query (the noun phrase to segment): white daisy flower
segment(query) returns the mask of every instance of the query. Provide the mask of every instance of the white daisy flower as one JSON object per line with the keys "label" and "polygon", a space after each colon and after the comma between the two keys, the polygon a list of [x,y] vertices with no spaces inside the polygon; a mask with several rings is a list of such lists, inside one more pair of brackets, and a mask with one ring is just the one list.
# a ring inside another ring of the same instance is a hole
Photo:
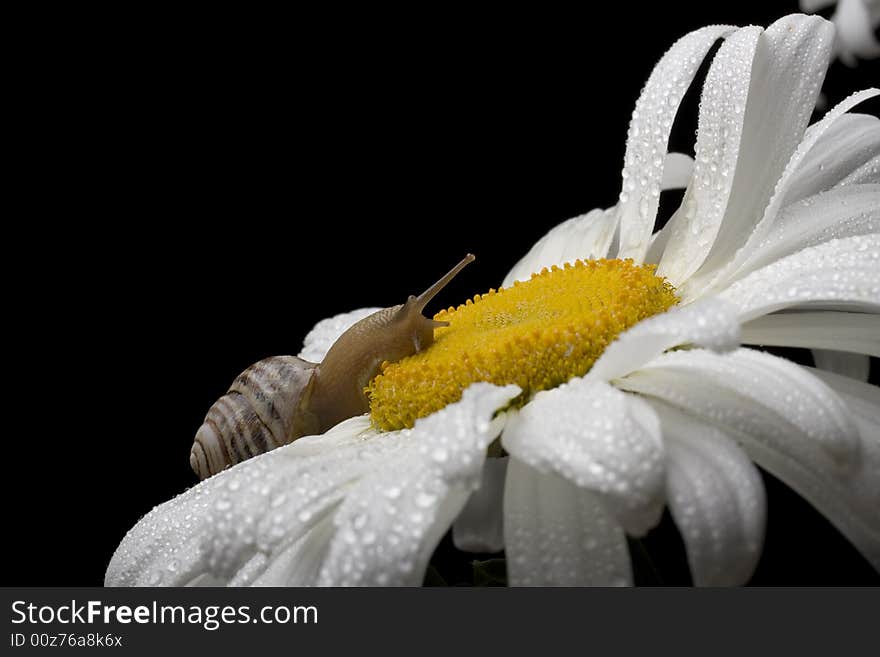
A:
{"label": "white daisy flower", "polygon": [[831,18],[836,28],[835,55],[848,66],[855,66],[858,59],[871,59],[880,57],[880,45],[874,33],[880,23],[880,0],[800,0],[801,11],[812,13],[836,4],[836,8]]}
{"label": "white daisy flower", "polygon": [[[636,103],[628,135],[619,204],[566,221],[547,233],[512,270],[501,288],[436,316],[449,321],[429,349],[386,367],[370,384],[371,415],[348,419],[321,436],[310,436],[227,469],[150,512],[126,535],[107,568],[107,585],[419,585],[436,544],[452,524],[456,544],[465,549],[506,550],[509,582],[514,585],[631,585],[633,576],[625,537],[648,533],[667,506],[681,533],[696,585],[742,584],[750,578],[762,548],[767,503],[756,463],[790,486],[830,519],[877,569],[880,564],[880,390],[853,377],[805,367],[738,344],[786,345],[816,349],[822,362],[844,374],[864,374],[868,354],[880,357],[880,120],[846,111],[879,91],[857,92],[808,128],[807,123],[833,48],[833,26],[822,18],[792,15],[766,28],[709,26],[679,39],[658,63]],[[674,116],[704,57],[723,38],[703,86],[694,159],[666,152]],[[343,330],[372,309],[324,320],[308,335],[301,357],[318,361]],[[661,189],[685,187],[682,204],[663,230],[653,233]],[[500,446],[509,457],[486,458]]]}

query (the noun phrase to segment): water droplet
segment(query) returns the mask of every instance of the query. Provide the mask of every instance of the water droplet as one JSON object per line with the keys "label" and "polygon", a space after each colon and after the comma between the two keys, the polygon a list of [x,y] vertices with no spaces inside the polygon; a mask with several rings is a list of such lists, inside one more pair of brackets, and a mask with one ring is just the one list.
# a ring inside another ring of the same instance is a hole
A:
{"label": "water droplet", "polygon": [[427,508],[433,505],[436,500],[436,496],[425,492],[420,492],[416,497],[416,505],[422,508]]}

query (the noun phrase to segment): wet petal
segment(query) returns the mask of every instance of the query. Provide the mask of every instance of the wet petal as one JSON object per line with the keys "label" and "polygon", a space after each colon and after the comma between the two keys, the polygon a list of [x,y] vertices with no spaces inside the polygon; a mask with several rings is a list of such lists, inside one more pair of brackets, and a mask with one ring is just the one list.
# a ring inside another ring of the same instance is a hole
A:
{"label": "wet petal", "polygon": [[810,197],[788,207],[782,212],[765,238],[751,247],[751,252],[743,261],[736,274],[737,278],[800,250],[834,239],[880,232],[880,185],[848,185]]}
{"label": "wet petal", "polygon": [[[786,206],[832,188],[839,184],[852,184],[852,174],[880,154],[880,119],[871,115],[853,113],[843,115],[833,122],[809,150],[793,173],[781,205]],[[811,132],[816,129],[822,129],[819,123],[808,128],[805,138],[809,139]]]}
{"label": "wet petal", "polygon": [[860,444],[846,407],[837,395],[818,379],[787,360],[749,349],[741,349],[727,354],[717,354],[703,350],[679,351],[664,354],[638,372],[616,382],[623,389],[654,394],[658,385],[665,383],[682,394],[670,400],[685,408],[687,392],[694,396],[694,403],[709,400],[716,394],[719,399],[719,426],[726,420],[732,427],[764,436],[767,440],[786,445],[792,442],[808,444],[823,456],[829,467],[844,470],[858,461]]}
{"label": "wet petal", "polygon": [[743,451],[717,427],[701,422],[662,402],[655,401],[651,404],[660,419],[667,450],[667,504],[684,541],[694,582],[697,586],[731,586],[745,584],[753,573],[761,554],[766,518],[766,502],[763,482],[758,471]]}
{"label": "wet petal", "polygon": [[[243,566],[255,556],[256,520],[286,506],[285,495],[295,496],[285,478],[288,469],[294,470],[292,480],[299,470],[295,465],[334,460],[334,454],[348,454],[362,433],[370,429],[367,418],[354,418],[339,425],[323,436],[303,438],[291,444],[250,459],[203,481],[171,500],[154,508],[130,530],[113,555],[105,576],[105,586],[180,585],[198,583],[221,586],[233,579],[236,569],[218,567],[212,538],[225,536],[239,526],[248,533],[250,545],[242,548],[239,564]],[[314,486],[314,506],[324,501],[327,507],[334,506],[325,491]],[[224,518],[228,514],[239,514],[240,522]],[[300,527],[297,539],[310,528]]]}
{"label": "wet petal", "polygon": [[865,184],[880,184],[880,155],[878,155],[856,169],[842,180],[838,185]]}
{"label": "wet petal", "polygon": [[[692,361],[686,364],[678,354],[668,354],[658,359],[658,367],[647,368],[620,382],[628,388],[666,401],[705,423],[715,425],[735,439],[756,463],[787,484],[822,513],[880,570],[880,477],[880,395],[877,388],[848,378],[808,368],[798,368],[814,380],[821,380],[828,391],[820,396],[810,393],[811,382],[804,389],[790,373],[793,363],[764,354],[759,358],[777,361],[769,368],[754,369],[751,362],[741,369],[739,352],[730,355],[682,354]],[[827,449],[834,443],[847,444],[850,457],[844,467]],[[844,434],[843,440],[828,440],[828,430]],[[772,370],[787,370],[782,380],[772,375]],[[846,413],[845,423],[829,417],[837,418],[840,412]],[[810,432],[806,426],[814,422],[817,431]]]}
{"label": "wet petal", "polygon": [[866,354],[880,357],[880,315],[874,314],[825,311],[814,312],[802,311],[796,311],[771,314],[759,317],[742,326],[742,341],[746,344],[808,348],[822,350],[832,350],[857,354]]}
{"label": "wet petal", "polygon": [[[527,281],[533,273],[538,272],[545,267],[559,266],[580,259],[595,259],[613,256],[610,252],[617,225],[616,207],[605,210],[593,210],[586,214],[564,221],[552,229],[538,241],[507,275],[502,283],[502,287],[509,287],[515,281]],[[679,153],[668,153],[661,183],[661,190],[681,188],[687,185],[693,169],[693,160],[687,155]]]}
{"label": "wet petal", "polygon": [[659,200],[660,184],[664,176],[665,155],[674,117],[683,98],[704,58],[715,42],[735,30],[733,26],[709,26],[690,33],[675,43],[657,64],[643,89],[634,109],[629,128],[624,162],[622,188],[618,206],[620,226],[620,241],[619,258],[630,257],[640,263],[644,258],[654,226]]}
{"label": "wet petal", "polygon": [[[694,249],[694,253],[684,250],[672,251],[668,257],[676,285],[686,280],[694,270],[691,261],[701,265],[700,276],[706,276],[728,262],[737,248],[743,245],[778,189],[777,184],[803,137],[828,64],[833,38],[833,26],[822,18],[792,14],[775,22],[760,35],[752,64],[747,104],[725,104],[725,79],[718,80],[717,99],[700,113],[718,112],[726,119],[717,126],[719,136],[708,139],[707,147],[712,147],[705,181],[697,178],[697,184],[709,189],[704,195],[709,205],[696,203],[691,209],[684,205],[687,230],[683,228],[681,234]],[[729,157],[722,157],[720,146],[731,140],[724,137],[724,129],[734,134],[739,112],[743,112],[741,138],[724,147],[724,153],[734,149],[735,171],[729,167]],[[720,215],[713,204],[727,197],[726,207]],[[732,58],[732,67],[745,65],[739,60],[747,56],[748,50],[741,56]],[[724,166],[728,166],[730,182],[721,174]],[[678,248],[676,240],[670,239],[669,247]],[[729,195],[724,194],[726,185],[731,185]],[[717,172],[711,170],[712,163],[717,164]],[[719,148],[719,155],[715,156],[714,146]]]}
{"label": "wet petal", "polygon": [[504,498],[504,529],[507,559],[508,583],[513,586],[623,586],[632,584],[632,570],[624,531],[597,495],[552,472],[543,473],[512,457],[509,467]]}
{"label": "wet petal", "polygon": [[478,482],[486,447],[502,428],[491,420],[496,410],[519,392],[515,385],[504,388],[478,383],[466,391],[461,401],[417,423],[413,430],[379,434],[371,429],[367,416],[349,419],[322,436],[311,436],[246,461],[200,483],[187,492],[153,510],[130,531],[114,555],[106,575],[107,585],[182,584],[290,585],[371,583],[380,584],[420,583],[431,551]]}
{"label": "wet petal", "polygon": [[488,445],[500,432],[502,424],[492,419],[498,409],[503,407],[520,392],[516,386],[497,387],[483,382],[468,387],[460,401],[416,422],[412,430],[397,432],[403,447],[397,457],[384,459],[379,469],[356,483],[346,497],[334,519],[336,529],[318,579],[319,585],[336,586],[394,585],[413,586],[421,584],[431,554],[480,482]]}
{"label": "wet petal", "polygon": [[788,308],[805,306],[824,309],[880,313],[880,235],[872,234],[832,240],[797,252],[751,273],[721,292],[718,296],[733,303],[739,308],[740,320],[744,322],[760,316]]}
{"label": "wet petal", "polygon": [[[869,89],[853,94],[833,108],[816,124],[803,134],[803,126],[798,134],[799,141],[802,134],[803,138],[783,169],[775,174],[772,195],[768,195],[762,205],[752,207],[753,215],[742,221],[725,221],[710,255],[703,266],[683,287],[684,296],[691,297],[702,291],[715,290],[737,278],[736,274],[744,261],[752,256],[758,244],[765,240],[777,220],[790,187],[801,164],[821,137],[852,107],[880,93],[875,89]],[[748,197],[750,192],[743,190],[741,195]]]}
{"label": "wet petal", "polygon": [[518,414],[509,419],[501,443],[512,456],[543,473],[556,473],[575,485],[598,493],[630,534],[641,535],[657,523],[662,511],[662,497],[665,473],[660,430],[656,416],[641,400],[621,392],[601,381],[586,378],[577,379],[552,390],[538,393]]}
{"label": "wet petal", "polygon": [[[671,225],[669,241],[658,268],[658,274],[667,278],[676,286],[699,268],[713,244],[729,202],[736,204],[737,198],[731,198],[741,143],[751,144],[742,137],[750,88],[751,68],[763,29],[750,26],[739,30],[727,38],[714,57],[704,85],[700,101],[694,174],[682,201],[683,212],[677,212]],[[743,151],[743,166],[750,166],[752,154]]]}
{"label": "wet petal", "polygon": [[719,351],[727,351],[739,346],[739,326],[736,307],[725,301],[715,298],[707,298],[686,306],[675,307],[664,313],[648,318],[621,334],[606,349],[593,366],[589,374],[590,378],[609,380],[628,374],[667,350],[685,344],[697,345]]}

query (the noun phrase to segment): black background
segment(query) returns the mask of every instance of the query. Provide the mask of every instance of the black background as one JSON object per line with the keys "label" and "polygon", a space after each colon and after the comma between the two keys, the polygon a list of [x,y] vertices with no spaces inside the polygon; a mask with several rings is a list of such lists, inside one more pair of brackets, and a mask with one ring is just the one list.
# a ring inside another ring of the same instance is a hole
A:
{"label": "black background", "polygon": [[[6,241],[7,261],[22,260],[7,276],[8,358],[14,393],[6,409],[17,428],[7,430],[5,543],[15,567],[4,569],[3,585],[97,585],[121,537],[145,512],[196,482],[188,463],[189,446],[206,410],[245,366],[268,355],[297,353],[308,330],[322,317],[359,307],[392,305],[423,289],[470,250],[479,259],[440,295],[435,310],[497,285],[528,247],[558,221],[617,201],[628,120],[637,95],[656,61],[676,38],[709,23],[768,24],[797,5],[796,2],[622,3],[581,14],[437,9],[434,14],[343,12],[333,15],[226,15],[125,17],[110,30],[94,27],[72,36],[58,16],[18,69],[28,91],[20,98],[25,115],[16,134],[27,143],[11,181],[22,195],[15,236]],[[847,541],[795,494],[768,477],[769,508],[767,541],[753,584],[877,584],[879,578]],[[664,583],[689,583],[680,543],[668,520],[643,541]],[[877,65],[864,63],[856,69],[833,65],[825,89],[831,103],[880,80]],[[670,148],[692,153],[698,84],[687,97]],[[437,562],[457,573],[461,566],[445,541]],[[874,100],[856,111],[878,113]],[[675,201],[663,196],[666,215]]]}

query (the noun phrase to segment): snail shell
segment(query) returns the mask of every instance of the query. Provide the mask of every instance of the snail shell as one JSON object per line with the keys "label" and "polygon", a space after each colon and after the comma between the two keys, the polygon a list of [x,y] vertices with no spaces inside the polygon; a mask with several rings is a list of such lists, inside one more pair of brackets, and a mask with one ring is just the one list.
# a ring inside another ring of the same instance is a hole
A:
{"label": "snail shell", "polygon": [[433,342],[434,329],[449,324],[424,317],[422,312],[429,301],[475,257],[469,253],[461,262],[419,296],[412,296],[403,304],[380,310],[356,322],[335,341],[319,365],[291,356],[276,356],[257,362],[239,375],[225,395],[212,405],[196,435],[190,454],[190,466],[202,480],[230,466],[293,441],[301,436],[322,433],[343,420],[368,411],[369,407],[364,388],[376,374],[384,361],[393,362],[426,348]]}
{"label": "snail shell", "polygon": [[191,467],[201,479],[217,473],[226,467],[293,441],[297,438],[317,431],[317,421],[310,413],[299,410],[306,407],[313,385],[316,365],[293,356],[275,356],[260,361],[250,366],[237,377],[225,395],[212,405],[195,437],[190,456]]}

